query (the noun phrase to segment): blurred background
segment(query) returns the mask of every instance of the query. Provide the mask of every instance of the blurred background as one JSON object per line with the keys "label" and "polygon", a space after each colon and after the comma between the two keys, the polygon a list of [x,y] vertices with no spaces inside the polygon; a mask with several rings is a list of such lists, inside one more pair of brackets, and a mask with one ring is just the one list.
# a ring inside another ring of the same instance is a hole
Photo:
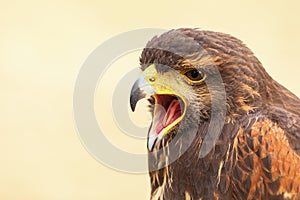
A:
{"label": "blurred background", "polygon": [[[82,63],[95,48],[113,35],[134,29],[149,27],[168,29],[183,27],[193,27],[229,33],[244,41],[255,53],[272,77],[296,94],[300,97],[299,68],[300,25],[299,14],[300,1],[295,0],[281,1],[243,1],[234,0],[220,1],[193,1],[187,0],[182,2],[153,0],[145,2],[139,1],[46,1],[2,1],[0,3],[0,119],[0,199],[60,200],[133,199],[149,199],[149,186],[147,174],[132,174],[119,172],[102,165],[87,152],[81,143],[74,124],[72,107],[74,84]],[[126,138],[121,140],[112,136],[118,144],[132,152],[136,151],[143,152],[146,148],[146,142],[141,140],[136,143],[126,142]],[[107,117],[106,130],[113,132],[118,131],[109,115],[109,110],[101,112],[101,105],[95,105],[97,116]],[[138,52],[135,52],[119,64],[124,69],[138,67]],[[108,92],[112,89],[103,82],[103,90]],[[145,125],[149,119],[144,117]],[[96,98],[101,98],[100,93]],[[111,75],[115,74],[112,69]]]}

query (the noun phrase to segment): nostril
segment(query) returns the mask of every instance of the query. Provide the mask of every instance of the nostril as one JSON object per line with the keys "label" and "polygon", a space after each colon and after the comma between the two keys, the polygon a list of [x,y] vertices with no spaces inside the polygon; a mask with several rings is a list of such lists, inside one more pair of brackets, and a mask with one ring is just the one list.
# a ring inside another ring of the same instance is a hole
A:
{"label": "nostril", "polygon": [[150,83],[151,82],[154,82],[155,80],[155,78],[151,77],[153,78],[149,78]]}

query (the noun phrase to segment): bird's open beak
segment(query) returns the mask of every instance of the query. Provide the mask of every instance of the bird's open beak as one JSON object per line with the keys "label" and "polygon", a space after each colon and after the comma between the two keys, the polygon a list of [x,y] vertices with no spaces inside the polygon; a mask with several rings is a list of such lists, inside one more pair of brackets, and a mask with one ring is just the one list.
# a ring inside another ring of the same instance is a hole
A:
{"label": "bird's open beak", "polygon": [[164,79],[163,75],[158,75],[154,64],[146,69],[143,74],[134,84],[131,91],[130,100],[130,104],[132,111],[134,111],[137,103],[140,99],[151,96],[149,97],[154,101],[150,101],[153,107],[152,118],[152,123],[148,135],[148,150],[152,151],[156,143],[162,139],[165,135],[169,133],[171,129],[181,121],[185,113],[186,107],[186,101],[182,96],[177,94],[171,87],[167,85]]}

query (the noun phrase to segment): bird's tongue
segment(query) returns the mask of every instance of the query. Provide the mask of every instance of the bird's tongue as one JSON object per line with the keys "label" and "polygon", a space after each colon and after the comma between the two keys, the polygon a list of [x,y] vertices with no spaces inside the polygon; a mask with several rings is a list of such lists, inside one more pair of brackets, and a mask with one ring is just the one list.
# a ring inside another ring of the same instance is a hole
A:
{"label": "bird's tongue", "polygon": [[176,119],[180,117],[182,113],[181,112],[180,102],[176,99],[173,99],[170,103],[166,108],[163,106],[159,104],[156,104],[156,111],[153,122],[154,122],[155,133],[158,135],[163,129],[173,123]]}

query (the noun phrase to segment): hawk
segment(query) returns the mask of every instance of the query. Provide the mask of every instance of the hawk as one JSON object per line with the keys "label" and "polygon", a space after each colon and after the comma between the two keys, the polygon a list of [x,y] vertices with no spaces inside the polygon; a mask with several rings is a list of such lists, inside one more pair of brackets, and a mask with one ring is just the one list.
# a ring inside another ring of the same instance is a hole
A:
{"label": "hawk", "polygon": [[130,98],[130,104],[133,112],[138,101],[143,98],[148,98],[152,121],[148,134],[147,148],[152,200],[171,199],[194,199],[300,199],[300,99],[283,86],[277,82],[266,72],[261,63],[254,55],[251,50],[238,39],[227,34],[217,32],[186,28],[182,28],[169,31],[150,40],[142,52],[140,59],[142,75],[133,86]]}

